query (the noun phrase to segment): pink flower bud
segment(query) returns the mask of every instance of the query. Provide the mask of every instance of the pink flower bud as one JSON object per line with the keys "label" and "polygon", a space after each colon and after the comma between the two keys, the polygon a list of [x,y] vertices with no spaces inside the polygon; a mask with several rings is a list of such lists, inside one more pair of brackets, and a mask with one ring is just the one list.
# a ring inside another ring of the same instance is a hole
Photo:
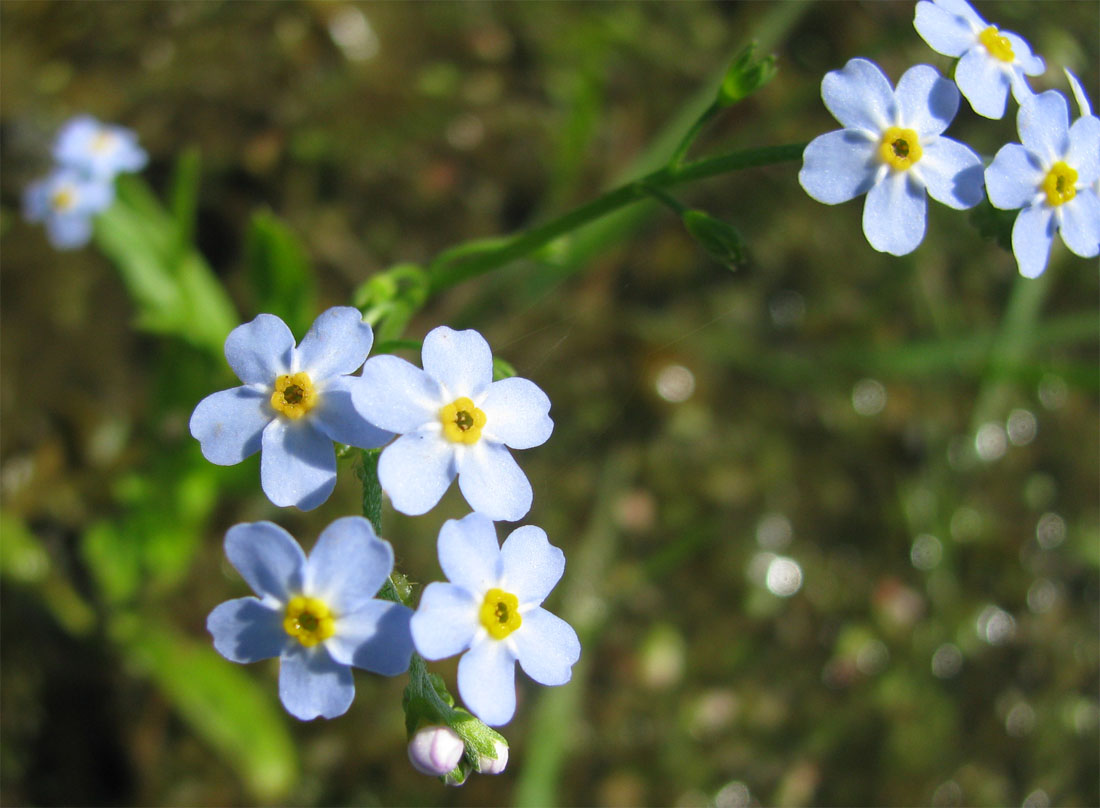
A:
{"label": "pink flower bud", "polygon": [[478,771],[482,774],[499,774],[504,771],[507,765],[509,756],[509,746],[501,740],[494,741],[495,758],[491,758],[483,755],[479,756],[478,763]]}
{"label": "pink flower bud", "polygon": [[455,731],[446,726],[432,726],[419,729],[410,742],[408,748],[409,759],[414,768],[425,775],[438,776],[445,775],[453,770],[461,759],[465,749],[464,743]]}

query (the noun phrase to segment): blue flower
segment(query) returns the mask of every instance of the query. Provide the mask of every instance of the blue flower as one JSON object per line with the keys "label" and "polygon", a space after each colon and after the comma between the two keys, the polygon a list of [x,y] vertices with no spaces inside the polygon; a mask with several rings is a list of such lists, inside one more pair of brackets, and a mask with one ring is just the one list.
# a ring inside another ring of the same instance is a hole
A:
{"label": "blue flower", "polygon": [[107,208],[114,199],[113,187],[108,183],[90,177],[71,169],[59,168],[45,178],[31,184],[24,192],[23,203],[24,216],[30,222],[44,222],[51,245],[62,250],[78,248],[90,240],[93,227],[92,220],[95,214]]}
{"label": "blue flower", "polygon": [[533,382],[515,377],[493,382],[493,363],[489,345],[478,332],[438,327],[425,336],[422,353],[424,371],[397,356],[376,356],[365,363],[362,376],[365,383],[355,389],[355,406],[369,422],[401,435],[379,458],[379,482],[397,510],[410,515],[424,514],[438,502],[457,474],[461,491],[472,508],[496,520],[517,521],[529,511],[533,497],[530,483],[507,449],[526,449],[544,443],[553,430],[549,399]]}
{"label": "blue flower", "polygon": [[1100,254],[1100,200],[1095,189],[1100,172],[1100,119],[1089,114],[1079,118],[1070,127],[1068,102],[1061,93],[1051,90],[1024,101],[1018,111],[1017,126],[1022,144],[1007,144],[998,151],[985,174],[990,203],[1001,209],[1021,209],[1013,227],[1012,246],[1021,274],[1031,279],[1045,271],[1055,231],[1059,232],[1064,243],[1073,253],[1086,258]]}
{"label": "blue flower", "polygon": [[427,585],[410,626],[416,649],[426,659],[437,660],[465,652],[458,665],[458,690],[466,706],[485,723],[494,727],[507,723],[515,713],[514,665],[517,661],[530,678],[543,685],[563,685],[571,679],[571,666],[580,658],[580,643],[574,630],[563,620],[541,608],[541,604],[563,575],[565,560],[562,551],[548,543],[544,530],[534,526],[519,527],[498,547],[494,524],[484,515],[473,513],[460,520],[448,520],[440,531],[438,546],[439,562],[450,583],[435,582]]}
{"label": "blue flower", "polygon": [[352,393],[365,382],[350,375],[362,365],[374,340],[372,330],[354,307],[336,307],[321,313],[297,349],[292,332],[279,317],[262,313],[251,322],[234,328],[225,342],[226,359],[244,385],[210,395],[199,403],[190,420],[190,433],[200,441],[203,455],[214,464],[233,465],[261,450],[261,485],[273,504],[311,510],[327,500],[336,483],[336,462],[333,441],[363,448],[376,448],[388,442],[393,435],[365,422],[352,405]]}
{"label": "blue flower", "polygon": [[206,623],[217,651],[233,662],[248,663],[275,657],[280,658],[279,695],[287,711],[301,720],[336,717],[346,712],[354,697],[354,684],[349,665],[391,677],[407,670],[413,648],[408,624],[412,613],[406,606],[373,598],[394,567],[391,545],[377,538],[369,522],[361,517],[344,517],[333,522],[322,533],[308,560],[298,543],[284,530],[271,522],[239,524],[229,529],[224,543],[227,557],[257,595],[223,602],[211,612]]}
{"label": "blue flower", "polygon": [[845,128],[816,137],[807,147],[798,180],[811,197],[826,204],[837,204],[867,193],[863,216],[863,231],[874,249],[901,256],[914,250],[923,239],[926,223],[926,195],[957,210],[972,207],[982,199],[982,165],[979,156],[965,145],[941,135],[958,111],[959,91],[931,66],[917,65],[903,73],[895,92],[884,73],[872,62],[859,58],[850,60],[842,70],[827,73],[822,83],[822,98],[832,114]]}
{"label": "blue flower", "polygon": [[999,119],[1003,117],[1010,87],[1018,103],[1033,95],[1025,77],[1040,75],[1046,70],[1043,60],[1033,54],[1027,42],[1015,33],[1000,30],[984,21],[965,0],[920,0],[916,6],[914,27],[932,49],[947,56],[961,57],[955,68],[955,82],[976,113],[988,118]]}
{"label": "blue flower", "polygon": [[147,163],[147,155],[139,145],[133,131],[120,126],[101,123],[91,116],[83,115],[69,120],[58,133],[53,149],[54,158],[60,164],[82,172],[92,177],[110,181],[119,173],[140,171]]}

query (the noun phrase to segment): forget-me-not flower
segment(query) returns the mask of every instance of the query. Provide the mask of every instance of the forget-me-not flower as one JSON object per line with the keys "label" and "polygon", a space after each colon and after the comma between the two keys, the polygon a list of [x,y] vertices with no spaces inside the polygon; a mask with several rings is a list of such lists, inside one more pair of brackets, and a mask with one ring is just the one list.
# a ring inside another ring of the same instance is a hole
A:
{"label": "forget-me-not flower", "polygon": [[529,481],[508,450],[527,449],[544,443],[553,430],[548,396],[531,381],[515,377],[494,382],[492,356],[488,343],[476,330],[456,331],[441,325],[424,338],[422,353],[423,370],[400,358],[387,355],[373,357],[365,363],[362,376],[365,383],[355,389],[355,403],[363,417],[379,427],[402,435],[382,452],[378,468],[379,482],[397,510],[415,516],[426,512],[436,505],[457,474],[460,489],[471,507],[495,520],[517,521],[529,511],[533,496]]}
{"label": "forget-me-not flower", "polygon": [[916,6],[914,27],[932,49],[947,56],[961,57],[955,68],[955,81],[977,114],[993,119],[1003,118],[1010,87],[1018,103],[1033,95],[1025,77],[1040,75],[1046,70],[1042,58],[1033,54],[1027,42],[1015,33],[1001,30],[983,20],[966,0],[920,0]]}
{"label": "forget-me-not flower", "polygon": [[121,126],[102,123],[89,115],[82,115],[69,120],[58,133],[53,149],[54,158],[59,164],[85,173],[89,176],[110,181],[119,173],[140,171],[147,162],[147,154],[138,144],[134,131]]}
{"label": "forget-me-not flower", "polygon": [[336,462],[333,441],[363,448],[376,448],[388,442],[393,436],[365,421],[352,404],[353,391],[364,383],[359,377],[349,375],[362,365],[373,343],[373,331],[354,307],[335,307],[321,313],[297,348],[292,332],[278,316],[263,314],[233,330],[225,341],[225,358],[244,385],[210,395],[199,403],[190,420],[190,433],[200,441],[203,455],[218,465],[233,465],[261,450],[261,485],[273,504],[309,510],[326,501],[336,484]]}
{"label": "forget-me-not flower", "polygon": [[23,203],[24,216],[30,222],[44,222],[51,245],[60,250],[73,249],[84,245],[90,240],[93,229],[92,217],[112,204],[115,192],[111,184],[69,168],[58,168],[45,178],[30,184],[24,192]]}
{"label": "forget-me-not flower", "polygon": [[527,675],[542,685],[563,685],[571,679],[571,666],[580,658],[580,643],[574,630],[563,620],[540,607],[563,573],[565,562],[563,551],[549,544],[544,530],[534,526],[519,527],[499,546],[493,521],[475,512],[460,520],[447,520],[439,534],[438,553],[441,567],[450,583],[432,582],[425,589],[410,625],[417,652],[430,661],[465,652],[458,664],[458,690],[465,705],[486,724],[499,727],[514,716],[516,702],[514,666],[517,660]]}
{"label": "forget-me-not flower", "polygon": [[275,657],[280,658],[279,693],[286,710],[299,719],[332,718],[345,713],[354,698],[354,683],[349,666],[393,677],[407,670],[413,648],[409,628],[411,610],[400,604],[373,598],[394,567],[392,546],[377,537],[366,518],[354,516],[335,520],[322,533],[308,558],[288,532],[268,521],[233,526],[226,535],[225,550],[228,558],[257,595],[223,602],[211,612],[206,623],[217,651],[233,662],[247,663]]}
{"label": "forget-me-not flower", "polygon": [[1013,227],[1012,246],[1021,274],[1030,278],[1039,276],[1046,268],[1055,231],[1059,232],[1064,243],[1075,254],[1088,258],[1100,254],[1100,202],[1095,187],[1100,171],[1100,119],[1091,115],[1080,117],[1070,127],[1068,102],[1061,93],[1051,90],[1024,101],[1018,110],[1017,127],[1022,143],[1003,145],[986,171],[986,181],[990,202],[996,207],[1009,210],[1021,208]]}
{"label": "forget-me-not flower", "polygon": [[845,128],[818,136],[806,147],[799,182],[811,197],[826,204],[837,204],[867,193],[863,215],[863,231],[874,249],[896,255],[908,254],[923,240],[926,222],[926,191],[934,199],[957,210],[972,207],[982,199],[982,167],[980,157],[966,145],[941,135],[956,114],[959,102],[958,89],[929,65],[917,65],[904,72],[895,91],[882,71],[871,61],[860,58],[850,60],[842,70],[829,72],[822,81],[822,97],[827,108]]}

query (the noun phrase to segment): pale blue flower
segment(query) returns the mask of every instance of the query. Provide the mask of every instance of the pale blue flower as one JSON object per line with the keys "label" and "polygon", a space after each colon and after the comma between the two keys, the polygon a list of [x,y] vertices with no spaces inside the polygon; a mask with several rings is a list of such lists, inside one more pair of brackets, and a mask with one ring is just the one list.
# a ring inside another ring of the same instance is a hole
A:
{"label": "pale blue flower", "polygon": [[327,500],[336,483],[336,462],[333,441],[367,449],[383,446],[393,435],[366,422],[352,405],[353,392],[365,382],[351,374],[362,365],[373,343],[373,332],[355,307],[337,307],[320,314],[297,349],[292,332],[278,316],[260,313],[252,322],[234,328],[225,342],[226,359],[244,385],[210,395],[199,403],[190,420],[190,433],[200,441],[203,455],[214,464],[233,465],[261,450],[261,485],[273,504],[311,510]]}
{"label": "pale blue flower", "polygon": [[565,562],[563,551],[549,544],[544,530],[526,525],[513,531],[499,548],[494,524],[482,514],[473,513],[460,520],[447,520],[439,534],[438,551],[440,565],[450,583],[433,582],[426,587],[410,626],[416,649],[427,660],[437,660],[465,652],[458,665],[458,690],[465,705],[486,724],[499,727],[514,716],[516,702],[514,665],[517,661],[527,675],[542,685],[561,685],[570,681],[572,665],[579,659],[581,648],[576,632],[563,620],[540,607],[563,573]]}
{"label": "pale blue flower", "polygon": [[1015,33],[998,29],[983,20],[965,0],[920,0],[916,6],[914,26],[932,49],[947,56],[961,57],[955,68],[955,82],[976,113],[988,118],[999,119],[1004,115],[1009,88],[1019,104],[1033,94],[1025,77],[1040,75],[1046,70],[1043,60],[1032,53],[1029,44]]}
{"label": "pale blue flower", "polygon": [[44,223],[51,244],[58,249],[64,250],[77,248],[89,242],[93,231],[93,217],[113,203],[114,193],[112,185],[68,168],[59,168],[45,178],[30,184],[24,192],[23,201],[24,216],[28,221]]}
{"label": "pale blue flower", "polygon": [[289,533],[269,521],[232,526],[225,538],[226,556],[257,595],[226,601],[213,610],[206,621],[217,651],[233,662],[248,663],[275,657],[280,658],[279,696],[289,713],[302,720],[336,717],[346,712],[354,697],[354,684],[349,665],[391,677],[408,669],[412,650],[409,623],[412,611],[403,605],[373,598],[393,570],[392,546],[377,537],[367,519],[355,516],[337,519],[324,530],[308,558]]}
{"label": "pale blue flower", "polygon": [[[1064,68],[1065,75],[1071,86],[1072,91],[1079,108],[1079,114],[1081,118],[1085,117],[1092,116],[1091,104],[1083,86],[1079,79],[1067,68]],[[1092,185],[1093,191],[1100,197],[1100,175]]]}
{"label": "pale blue flower", "polygon": [[1030,278],[1039,276],[1046,268],[1055,231],[1059,232],[1064,243],[1075,254],[1088,258],[1100,255],[1100,200],[1095,189],[1100,173],[1100,118],[1088,115],[1078,118],[1070,127],[1068,102],[1061,93],[1051,90],[1022,102],[1016,121],[1022,144],[1007,144],[1000,149],[985,173],[990,203],[1001,209],[1021,209],[1013,227],[1012,246],[1021,274]]}
{"label": "pale blue flower", "polygon": [[515,377],[493,382],[493,363],[489,345],[478,332],[438,327],[425,336],[422,352],[423,370],[398,357],[384,355],[371,358],[363,367],[363,384],[355,389],[355,405],[364,418],[379,427],[402,435],[382,452],[378,468],[379,482],[397,510],[414,516],[428,512],[438,502],[457,474],[460,489],[471,508],[496,520],[517,521],[529,511],[533,496],[529,481],[508,450],[532,448],[545,442],[553,430],[548,397],[531,381]]}
{"label": "pale blue flower", "polygon": [[54,158],[59,164],[85,173],[89,176],[110,181],[119,173],[140,171],[147,162],[147,154],[138,144],[134,131],[117,125],[105,124],[88,115],[82,115],[69,120],[58,133],[53,149]]}
{"label": "pale blue flower", "polygon": [[926,195],[957,210],[972,207],[982,199],[982,167],[980,157],[967,146],[941,135],[957,113],[959,90],[929,65],[917,65],[904,72],[895,91],[882,71],[871,61],[860,58],[850,60],[842,70],[827,73],[822,83],[822,97],[827,108],[845,128],[817,137],[806,147],[799,182],[811,197],[826,204],[838,204],[867,193],[863,214],[863,230],[872,248],[896,255],[908,254],[920,244],[926,228]]}

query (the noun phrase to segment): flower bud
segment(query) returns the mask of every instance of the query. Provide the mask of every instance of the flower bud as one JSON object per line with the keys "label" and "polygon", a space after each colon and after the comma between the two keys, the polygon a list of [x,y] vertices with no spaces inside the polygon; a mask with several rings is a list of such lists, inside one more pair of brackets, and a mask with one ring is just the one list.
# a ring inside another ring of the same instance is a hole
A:
{"label": "flower bud", "polygon": [[507,765],[509,756],[509,746],[503,740],[494,740],[494,745],[495,757],[491,758],[485,755],[479,755],[477,766],[478,770],[481,774],[489,774],[493,775],[498,774],[504,771]]}
{"label": "flower bud", "polygon": [[410,742],[408,748],[409,759],[414,768],[425,775],[440,776],[448,774],[458,766],[465,750],[465,743],[454,730],[446,726],[430,726],[419,729]]}

